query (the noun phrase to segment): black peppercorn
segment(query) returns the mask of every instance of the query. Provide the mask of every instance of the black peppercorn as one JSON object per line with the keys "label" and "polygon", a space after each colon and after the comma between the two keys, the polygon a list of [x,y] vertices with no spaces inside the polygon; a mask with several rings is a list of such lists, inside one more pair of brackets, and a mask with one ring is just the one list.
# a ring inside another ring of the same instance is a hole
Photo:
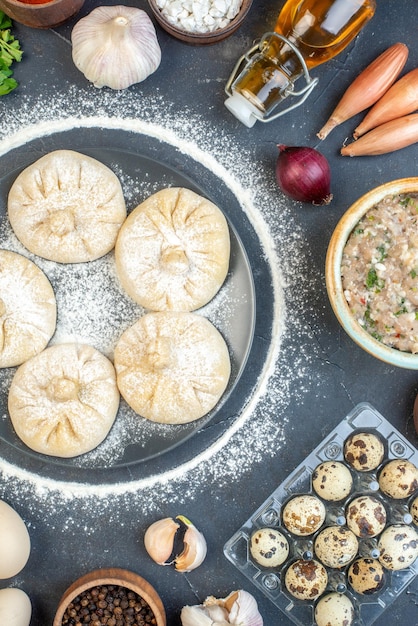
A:
{"label": "black peppercorn", "polygon": [[134,625],[138,626],[155,625],[156,621],[154,614],[145,600],[136,593],[121,586],[104,586],[94,587],[81,593],[68,605],[61,622],[61,626],[125,626]]}

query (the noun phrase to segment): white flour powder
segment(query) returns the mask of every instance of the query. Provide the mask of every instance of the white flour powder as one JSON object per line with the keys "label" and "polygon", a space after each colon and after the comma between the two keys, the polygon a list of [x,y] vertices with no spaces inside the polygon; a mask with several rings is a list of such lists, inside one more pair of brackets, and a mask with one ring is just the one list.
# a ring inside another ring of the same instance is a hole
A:
{"label": "white flour powder", "polygon": [[[284,445],[283,428],[291,387],[295,387],[302,396],[304,392],[304,373],[309,366],[309,355],[286,345],[285,352],[282,346],[287,333],[310,336],[312,332],[291,315],[285,324],[285,294],[295,311],[302,306],[307,279],[305,245],[301,233],[293,222],[291,211],[281,201],[272,172],[260,171],[249,147],[246,152],[228,135],[219,130],[211,132],[204,120],[184,111],[180,114],[173,114],[161,98],[143,99],[139,108],[135,97],[129,92],[96,92],[92,95],[79,94],[74,87],[67,95],[48,97],[48,106],[42,99],[37,102],[28,101],[22,96],[15,109],[2,114],[0,141],[0,157],[34,139],[76,128],[100,127],[148,135],[169,144],[203,165],[223,181],[233,192],[257,233],[270,267],[273,281],[274,315],[273,340],[261,375],[246,407],[219,440],[195,458],[166,472],[120,484],[103,483],[99,485],[67,482],[44,478],[6,462],[1,461],[2,495],[11,502],[27,502],[37,495],[39,514],[49,506],[56,508],[69,502],[73,505],[100,496],[103,510],[118,498],[122,506],[135,508],[139,503],[143,512],[157,510],[159,501],[178,503],[189,500],[202,491],[207,481],[220,487],[239,479],[255,465],[272,456]],[[106,304],[106,292],[110,301],[119,288],[115,279],[111,257],[107,256],[95,265],[78,266],[81,276],[74,276],[69,268],[61,281],[67,285],[57,297],[62,317],[61,326],[111,355],[115,334],[121,332],[120,324],[112,330],[112,315],[106,319],[106,328],[101,326],[100,311]],[[71,300],[71,283],[75,280],[88,281],[88,285],[97,285],[97,293],[87,293],[83,320],[79,319],[79,304]],[[101,462],[134,427],[129,416],[125,423],[112,432],[112,440],[98,452]],[[7,223],[3,223],[0,232],[2,245],[24,252]],[[138,193],[143,182],[125,180],[122,172],[118,172],[128,204]],[[127,327],[138,313],[138,308],[126,299],[120,316]],[[39,263],[46,274],[58,271],[47,261]],[[8,383],[7,374],[0,387],[1,394],[7,393]],[[106,285],[90,276],[92,272],[100,273]],[[205,312],[209,317],[218,315],[208,306]],[[68,338],[58,332],[57,342]],[[94,456],[89,458],[88,466],[94,467]]]}

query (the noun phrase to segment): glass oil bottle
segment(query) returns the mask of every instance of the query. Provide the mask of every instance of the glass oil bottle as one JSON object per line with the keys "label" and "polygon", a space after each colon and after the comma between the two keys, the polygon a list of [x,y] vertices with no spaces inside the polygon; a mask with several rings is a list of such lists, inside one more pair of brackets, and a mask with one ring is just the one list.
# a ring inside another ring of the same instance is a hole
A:
{"label": "glass oil bottle", "polygon": [[[256,45],[239,59],[225,88],[228,98],[224,104],[245,126],[252,127],[257,119],[264,122],[270,121],[297,107],[304,102],[318,81],[310,77],[309,70],[333,58],[347,46],[373,16],[376,8],[375,0],[287,0],[280,13],[273,32],[266,33]],[[274,110],[278,104],[290,96],[296,99],[286,108],[275,114]],[[299,91],[295,90],[294,83],[302,75],[305,79],[305,85]]]}

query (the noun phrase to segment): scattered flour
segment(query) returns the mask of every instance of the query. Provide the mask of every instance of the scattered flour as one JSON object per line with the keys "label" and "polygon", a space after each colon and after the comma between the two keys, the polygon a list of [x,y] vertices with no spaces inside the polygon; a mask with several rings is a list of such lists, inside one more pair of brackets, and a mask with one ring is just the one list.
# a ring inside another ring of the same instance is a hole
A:
{"label": "scattered flour", "polygon": [[[274,305],[273,338],[264,367],[247,405],[225,433],[212,445],[194,458],[165,472],[116,484],[105,481],[98,485],[45,478],[4,461],[0,461],[1,495],[10,501],[31,503],[35,495],[40,516],[49,507],[57,508],[71,504],[74,510],[88,499],[100,496],[102,511],[113,508],[116,500],[124,507],[136,507],[139,503],[143,512],[158,509],[160,500],[181,504],[202,492],[208,480],[221,488],[238,480],[254,466],[275,455],[284,444],[283,430],[290,394],[296,389],[300,397],[305,393],[304,377],[311,357],[286,339],[294,334],[311,336],[311,329],[298,320],[297,314],[286,317],[286,301],[291,302],[293,311],[302,309],[309,276],[305,241],[288,208],[280,202],[273,174],[257,168],[250,147],[246,150],[223,131],[209,132],[205,120],[186,111],[174,114],[158,95],[142,103],[139,111],[134,96],[128,92],[95,92],[94,96],[79,95],[75,87],[68,94],[51,97],[46,108],[44,101],[30,102],[23,97],[12,112],[2,113],[0,132],[0,176],[7,173],[7,153],[37,138],[72,129],[97,127],[147,135],[174,146],[177,150],[202,164],[223,181],[234,193],[256,232],[271,270]],[[91,318],[82,330],[76,329],[75,334],[93,342],[93,334],[89,335],[88,324],[94,325],[95,338],[101,331],[95,308],[96,295],[92,292],[87,299]],[[83,267],[83,273],[98,271],[104,275],[110,290],[118,290],[109,257],[105,257],[96,268]],[[65,328],[73,328],[77,314],[67,296],[68,289],[57,296],[66,317]],[[126,424],[113,432],[113,442],[122,440],[131,426],[129,417]],[[106,330],[99,341],[104,352],[111,353],[112,337]],[[137,313],[134,305],[126,302],[123,317],[127,325]],[[7,225],[2,224],[0,234],[1,241],[10,243],[14,237]],[[139,189],[123,180],[128,202],[138,194]],[[1,380],[0,392],[4,393],[9,381]],[[101,463],[111,451],[102,447]],[[54,269],[45,262],[42,268],[53,273]],[[13,241],[13,249],[19,250],[19,242]]]}

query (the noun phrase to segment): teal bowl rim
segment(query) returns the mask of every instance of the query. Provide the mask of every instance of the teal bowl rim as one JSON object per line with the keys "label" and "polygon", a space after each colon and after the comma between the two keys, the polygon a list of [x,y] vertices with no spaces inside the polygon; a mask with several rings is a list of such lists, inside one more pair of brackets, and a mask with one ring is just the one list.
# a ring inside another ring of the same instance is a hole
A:
{"label": "teal bowl rim", "polygon": [[348,335],[352,338],[357,345],[373,356],[391,365],[408,369],[418,370],[418,355],[398,350],[387,346],[375,339],[356,322],[351,313],[343,292],[340,268],[344,246],[350,234],[364,214],[378,202],[388,195],[397,193],[418,192],[418,177],[411,177],[394,180],[383,184],[367,192],[349,207],[337,224],[332,235],[328,246],[325,264],[325,277],[328,296],[333,310],[339,322]]}

